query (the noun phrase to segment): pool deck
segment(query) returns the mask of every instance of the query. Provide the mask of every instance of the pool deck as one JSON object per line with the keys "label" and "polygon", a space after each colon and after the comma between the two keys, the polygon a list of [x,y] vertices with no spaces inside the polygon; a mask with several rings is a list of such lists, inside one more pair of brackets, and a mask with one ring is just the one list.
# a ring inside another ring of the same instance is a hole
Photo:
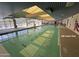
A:
{"label": "pool deck", "polygon": [[61,27],[63,28],[60,28],[60,37],[61,41],[60,39],[61,47],[61,56],[66,57],[78,57],[79,55],[79,35],[76,34],[76,33],[65,27]]}
{"label": "pool deck", "polygon": [[7,51],[3,46],[4,45],[0,44],[0,57],[10,57],[10,55]]}

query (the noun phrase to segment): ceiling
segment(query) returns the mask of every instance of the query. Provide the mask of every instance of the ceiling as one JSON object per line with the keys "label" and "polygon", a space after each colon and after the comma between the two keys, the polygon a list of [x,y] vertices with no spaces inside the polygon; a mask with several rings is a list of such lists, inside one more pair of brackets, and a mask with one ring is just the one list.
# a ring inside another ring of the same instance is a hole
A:
{"label": "ceiling", "polygon": [[[3,17],[5,17],[11,14],[23,11],[23,9],[25,13],[26,11],[26,16],[29,17],[35,17],[39,19],[53,19],[54,21],[55,15],[54,17],[54,12],[60,10],[67,8],[69,8],[75,5],[79,5],[79,3],[69,2],[3,2],[5,3],[1,2],[0,3],[0,7],[1,5],[0,10],[0,18]],[[67,9],[67,11],[68,11],[68,10]]]}

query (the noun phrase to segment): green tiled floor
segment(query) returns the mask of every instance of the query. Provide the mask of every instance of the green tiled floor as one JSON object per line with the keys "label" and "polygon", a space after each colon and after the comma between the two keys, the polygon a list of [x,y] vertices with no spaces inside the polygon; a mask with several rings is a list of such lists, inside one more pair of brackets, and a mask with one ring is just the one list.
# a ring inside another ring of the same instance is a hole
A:
{"label": "green tiled floor", "polygon": [[36,30],[34,29],[29,29],[27,34],[21,35],[14,38],[8,40],[4,42],[2,42],[7,51],[12,55],[10,56],[17,56],[15,57],[20,56],[59,56],[59,49],[57,43],[58,45],[58,28],[53,26],[54,25],[45,25],[47,26],[42,26],[41,28]]}

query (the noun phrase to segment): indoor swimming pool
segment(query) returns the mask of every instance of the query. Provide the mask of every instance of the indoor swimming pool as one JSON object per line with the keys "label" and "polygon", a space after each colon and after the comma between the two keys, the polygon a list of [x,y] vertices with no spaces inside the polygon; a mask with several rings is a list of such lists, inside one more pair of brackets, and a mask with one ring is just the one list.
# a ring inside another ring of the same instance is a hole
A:
{"label": "indoor swimming pool", "polygon": [[46,56],[51,57],[53,57],[51,56],[56,57],[60,56],[59,53],[60,55],[59,51],[58,40],[58,27],[56,27],[52,25],[44,25],[46,26],[42,26],[34,28],[24,30],[11,33],[3,35],[0,36],[0,41],[3,45],[10,55],[10,56],[19,57],[17,56],[22,56],[33,57],[31,56],[36,57],[34,56],[38,57],[36,56],[41,57],[39,56],[46,57],[44,56],[48,57]]}

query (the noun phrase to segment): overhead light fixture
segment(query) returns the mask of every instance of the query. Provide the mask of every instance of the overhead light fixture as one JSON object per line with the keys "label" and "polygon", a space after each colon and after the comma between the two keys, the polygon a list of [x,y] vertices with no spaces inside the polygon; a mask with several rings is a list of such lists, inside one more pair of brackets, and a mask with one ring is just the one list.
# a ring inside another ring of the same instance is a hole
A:
{"label": "overhead light fixture", "polygon": [[43,10],[38,7],[36,5],[27,9],[22,10],[26,12],[28,13],[33,14],[40,12],[43,12]]}
{"label": "overhead light fixture", "polygon": [[51,15],[46,14],[42,14],[44,15],[39,15],[39,17],[49,17]]}
{"label": "overhead light fixture", "polygon": [[52,17],[40,8],[39,7],[35,5],[36,6],[33,6],[29,8],[24,9],[23,11],[27,13],[28,15],[26,16],[31,17],[33,16],[34,18],[35,16],[40,19],[48,20],[52,20],[54,18]]}

